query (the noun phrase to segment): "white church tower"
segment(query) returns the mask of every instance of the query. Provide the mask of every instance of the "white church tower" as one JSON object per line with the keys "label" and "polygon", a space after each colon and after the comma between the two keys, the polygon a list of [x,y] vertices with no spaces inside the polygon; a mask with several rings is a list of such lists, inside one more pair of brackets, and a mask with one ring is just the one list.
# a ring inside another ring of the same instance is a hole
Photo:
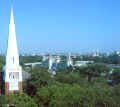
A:
{"label": "white church tower", "polygon": [[16,38],[15,25],[14,20],[13,9],[11,9],[11,14],[9,27],[9,31],[8,44],[6,59],[6,64],[4,70],[4,75],[5,87],[4,91],[5,89],[5,94],[8,94],[12,92],[18,91],[22,92],[22,69],[20,65],[19,64],[19,56],[18,51]]}

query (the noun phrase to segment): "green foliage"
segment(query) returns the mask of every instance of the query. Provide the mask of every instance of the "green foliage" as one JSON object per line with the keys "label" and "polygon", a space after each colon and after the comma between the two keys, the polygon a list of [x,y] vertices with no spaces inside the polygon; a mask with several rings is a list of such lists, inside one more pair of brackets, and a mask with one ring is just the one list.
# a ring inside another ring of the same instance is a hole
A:
{"label": "green foliage", "polygon": [[90,55],[83,55],[79,57],[78,57],[75,59],[73,60],[91,60],[95,62],[96,63],[101,63],[114,64],[120,64],[120,57],[117,53],[116,55],[116,52],[111,53],[108,57],[106,54],[102,54],[99,56],[95,56],[97,57]]}
{"label": "green foliage", "polygon": [[113,64],[120,64],[120,56],[115,53],[111,54],[108,58],[110,63]]}
{"label": "green foliage", "polygon": [[[106,84],[105,76],[104,78],[103,76],[102,78],[101,73],[108,73],[109,69],[106,65],[102,64],[93,64],[89,65],[87,67],[75,68],[73,72],[62,71],[57,73],[57,74],[54,78],[48,73],[46,68],[36,68],[31,71],[31,77],[29,81],[30,85],[34,86],[30,89],[34,90],[34,94],[31,95],[34,97],[34,98],[39,107],[83,107],[99,107],[97,106],[104,107],[117,107],[119,103],[119,101],[120,95],[119,97],[116,93],[120,94],[119,93],[119,91],[120,87],[112,88]],[[88,71],[85,71],[89,69],[92,71],[89,71],[92,75],[92,79],[94,76],[94,81],[93,83],[89,82],[86,82],[84,76],[87,75]]]}
{"label": "green foliage", "polygon": [[[59,70],[54,78],[50,73],[49,74],[47,68],[41,67],[36,67],[29,72],[30,73],[30,77],[27,81],[27,86],[25,83],[24,89],[25,93],[29,94],[27,95],[23,93],[21,94],[17,93],[11,94],[8,96],[0,96],[0,107],[4,107],[7,104],[12,104],[16,106],[14,107],[120,107],[120,101],[119,103],[120,95],[120,86],[119,84],[114,86],[115,87],[111,87],[107,85],[107,80],[106,76],[102,76],[100,75],[103,74],[107,75],[110,70],[105,63],[96,63],[94,64],[90,64],[87,66],[74,68],[71,73],[67,69]],[[118,56],[110,55],[112,56],[106,57],[107,56],[99,57],[90,58],[96,62],[104,62],[115,63],[119,63],[119,61],[116,62]],[[37,56],[33,57],[33,56],[26,57],[21,56],[23,57],[21,59],[20,57],[21,63],[28,62],[40,61],[42,59],[41,58]],[[114,70],[114,71],[112,79],[116,79],[119,80],[119,77],[120,69],[119,69]],[[4,59],[3,57],[1,58],[0,56],[0,68],[1,70],[4,63]],[[88,59],[89,57],[84,56],[83,59]],[[63,60],[66,57],[62,56]],[[102,58],[105,57],[105,59]]]}
{"label": "green foliage", "polygon": [[36,56],[20,56],[20,64],[23,65],[25,64],[23,63],[30,63],[37,62],[41,62],[42,60],[42,56],[34,55]]}
{"label": "green foliage", "polygon": [[111,75],[110,74],[110,78],[113,82],[113,84],[119,84],[120,82],[120,69],[115,69]]}
{"label": "green foliage", "polygon": [[57,75],[55,77],[56,81],[63,83],[74,84],[79,84],[81,80],[80,74],[76,72],[77,73],[73,72],[61,72],[57,73]]}
{"label": "green foliage", "polygon": [[101,56],[97,56],[87,55],[83,55],[79,57],[78,57],[74,60],[82,60],[89,61],[90,60],[95,62],[96,63],[109,63],[110,61],[109,62],[109,57],[103,54]]}
{"label": "green foliage", "polygon": [[42,68],[36,68],[31,71],[31,81],[32,79],[31,84],[37,86],[38,87],[43,85],[43,86],[51,83],[53,79],[52,79],[50,74],[48,72],[46,68],[40,67]]}
{"label": "green foliage", "polygon": [[26,91],[28,94],[32,96],[35,95],[37,88],[48,85],[48,84],[52,84],[54,81],[52,77],[51,79],[51,76],[48,72],[46,68],[41,68],[43,67],[39,68],[36,68],[32,69],[31,73],[31,77],[28,81],[28,83]]}
{"label": "green foliage", "polygon": [[108,68],[106,64],[98,63],[94,63],[96,64],[90,64],[87,66],[82,67],[78,67],[74,69],[74,72],[79,72],[81,76],[82,75],[85,76],[87,80],[87,81],[92,82],[90,81],[94,78],[92,77],[100,77],[103,72],[106,76],[110,70],[109,66]]}
{"label": "green foliage", "polygon": [[0,107],[9,107],[7,105],[13,106],[16,107],[38,107],[34,100],[30,97],[27,95],[23,93],[13,93],[15,94],[6,95],[8,96],[1,95],[0,98]]}
{"label": "green foliage", "polygon": [[[115,95],[112,90],[112,89],[107,86],[101,88],[101,86],[92,86],[81,87],[78,85],[71,85],[73,86],[66,84],[53,84],[55,85],[46,86],[38,89],[35,98],[39,104],[40,105],[50,107],[82,107],[96,107],[102,105],[104,105],[101,107],[107,107],[105,106],[112,107],[117,107],[118,103],[119,104],[118,100],[116,101],[113,99],[119,99],[120,96]],[[117,91],[119,91],[118,89]]]}
{"label": "green foliage", "polygon": [[4,56],[0,56],[0,70],[1,72],[5,63],[5,57]]}
{"label": "green foliage", "polygon": [[5,96],[4,95],[0,95],[0,107],[6,107],[7,102]]}

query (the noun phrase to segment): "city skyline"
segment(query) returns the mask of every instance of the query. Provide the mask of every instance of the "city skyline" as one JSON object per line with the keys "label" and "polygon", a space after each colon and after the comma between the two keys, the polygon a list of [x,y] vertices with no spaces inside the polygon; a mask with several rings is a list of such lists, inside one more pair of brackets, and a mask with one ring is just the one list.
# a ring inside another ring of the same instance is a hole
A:
{"label": "city skyline", "polygon": [[19,49],[20,53],[39,52],[92,52],[98,49],[101,51],[106,51],[104,52],[118,50],[120,49],[119,37],[120,31],[119,32],[120,26],[120,22],[119,20],[120,16],[119,12],[120,8],[119,6],[120,2],[117,0],[113,2],[113,0],[105,0],[107,1],[102,0],[98,2],[99,1],[91,0],[92,1],[86,0],[85,1],[79,0],[57,0],[59,1],[53,0],[49,1],[49,0],[44,1],[40,0],[35,0],[27,1],[22,0],[20,1],[15,1],[12,3],[9,1],[0,1],[0,18],[1,16],[0,23],[1,27],[0,32],[0,51],[4,52],[5,53],[7,45],[6,46],[8,35],[9,21],[10,15],[10,11],[11,5],[13,5],[16,28],[16,32],[18,44]]}

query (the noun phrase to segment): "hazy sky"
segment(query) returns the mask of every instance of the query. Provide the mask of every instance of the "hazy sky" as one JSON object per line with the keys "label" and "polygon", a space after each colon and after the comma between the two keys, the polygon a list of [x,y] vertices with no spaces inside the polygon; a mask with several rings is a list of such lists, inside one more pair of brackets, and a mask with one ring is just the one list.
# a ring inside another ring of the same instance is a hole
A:
{"label": "hazy sky", "polygon": [[102,51],[106,51],[119,50],[120,48],[120,0],[14,0],[13,3],[10,0],[0,0],[0,51],[5,52],[7,45],[8,31],[10,16],[10,11],[11,5],[12,3],[13,4],[14,10],[14,15],[16,27],[17,40],[18,42],[19,50],[21,53],[24,52],[65,52],[69,51],[78,52],[89,52],[94,50],[99,49]]}

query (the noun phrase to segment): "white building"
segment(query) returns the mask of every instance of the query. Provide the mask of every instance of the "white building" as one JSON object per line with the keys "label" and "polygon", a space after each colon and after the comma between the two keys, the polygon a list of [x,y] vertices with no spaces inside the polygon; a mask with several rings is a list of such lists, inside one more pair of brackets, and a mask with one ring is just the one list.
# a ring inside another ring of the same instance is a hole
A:
{"label": "white building", "polygon": [[82,66],[86,66],[87,64],[91,64],[95,62],[93,61],[75,61],[75,62],[74,66],[78,67]]}
{"label": "white building", "polygon": [[67,59],[67,65],[68,67],[73,66],[73,61],[71,57],[71,56],[70,52]]}

